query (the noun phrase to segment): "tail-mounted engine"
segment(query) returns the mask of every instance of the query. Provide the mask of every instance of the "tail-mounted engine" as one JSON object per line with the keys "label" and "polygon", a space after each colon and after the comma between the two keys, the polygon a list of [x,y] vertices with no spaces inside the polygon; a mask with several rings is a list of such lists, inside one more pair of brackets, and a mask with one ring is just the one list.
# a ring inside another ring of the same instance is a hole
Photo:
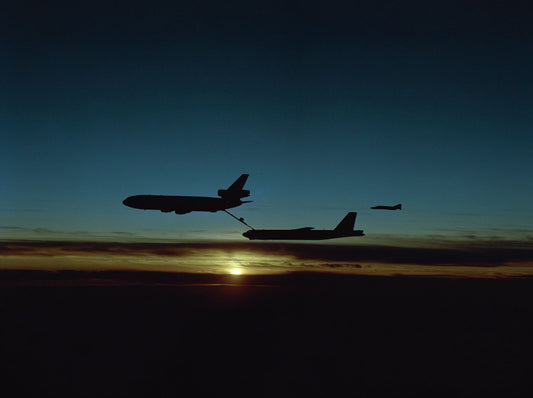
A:
{"label": "tail-mounted engine", "polygon": [[230,200],[235,199],[239,199],[244,197],[248,197],[250,195],[250,191],[248,190],[231,190],[219,189],[217,193],[221,198]]}

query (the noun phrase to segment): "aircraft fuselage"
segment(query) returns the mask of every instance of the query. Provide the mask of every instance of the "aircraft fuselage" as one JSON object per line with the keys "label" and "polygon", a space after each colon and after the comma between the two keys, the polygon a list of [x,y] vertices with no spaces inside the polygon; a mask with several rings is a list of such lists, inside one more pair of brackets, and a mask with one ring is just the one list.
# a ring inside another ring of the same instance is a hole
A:
{"label": "aircraft fuselage", "polygon": [[364,236],[363,230],[343,231],[343,232],[331,230],[315,230],[308,228],[302,228],[304,229],[284,230],[250,230],[242,234],[250,240],[322,240],[354,236]]}
{"label": "aircraft fuselage", "polygon": [[391,210],[400,210],[402,209],[402,205],[400,204],[398,204],[394,206],[382,206],[384,205],[374,206],[370,208],[372,209]]}
{"label": "aircraft fuselage", "polygon": [[190,196],[149,195],[136,195],[126,198],[123,202],[124,205],[134,208],[148,210],[159,210],[163,212],[170,212],[174,211],[178,214],[184,214],[193,211],[203,211],[214,212],[239,206],[244,202],[239,199],[228,199],[212,197]]}

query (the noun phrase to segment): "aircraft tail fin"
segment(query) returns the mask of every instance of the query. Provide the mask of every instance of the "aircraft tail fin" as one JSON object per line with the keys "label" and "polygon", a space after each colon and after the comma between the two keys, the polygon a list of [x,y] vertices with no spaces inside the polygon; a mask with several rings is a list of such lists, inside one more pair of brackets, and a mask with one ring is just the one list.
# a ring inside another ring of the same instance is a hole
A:
{"label": "aircraft tail fin", "polygon": [[333,231],[341,232],[345,232],[349,231],[350,232],[354,230],[354,227],[357,214],[356,212],[349,212],[343,219],[336,227]]}
{"label": "aircraft tail fin", "polygon": [[227,189],[230,191],[238,190],[242,190],[246,182],[249,175],[247,174],[243,174]]}
{"label": "aircraft tail fin", "polygon": [[397,205],[393,207],[396,209],[397,209],[401,210],[402,208],[402,204],[397,204]]}
{"label": "aircraft tail fin", "polygon": [[218,191],[218,195],[223,198],[234,199],[238,199],[249,196],[250,192],[249,190],[244,190],[243,188],[246,182],[249,175],[247,174],[242,174],[227,190],[221,189]]}

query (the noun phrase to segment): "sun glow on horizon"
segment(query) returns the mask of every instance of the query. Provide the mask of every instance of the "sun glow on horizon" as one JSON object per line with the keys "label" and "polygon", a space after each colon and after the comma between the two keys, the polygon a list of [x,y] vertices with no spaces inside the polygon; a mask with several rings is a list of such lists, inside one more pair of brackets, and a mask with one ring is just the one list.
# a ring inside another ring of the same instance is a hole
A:
{"label": "sun glow on horizon", "polygon": [[148,243],[143,245],[126,243],[86,242],[6,242],[0,245],[0,270],[59,270],[94,271],[139,271],[218,274],[233,275],[235,279],[254,275],[281,274],[298,271],[390,276],[400,275],[419,276],[477,277],[482,278],[533,277],[533,252],[530,248],[518,249],[503,241],[496,248],[496,241],[479,241],[479,248],[464,249],[464,244],[451,245],[447,247],[437,246],[433,248],[381,246],[378,251],[374,245],[351,248],[347,246],[309,245],[264,245],[242,246],[231,244],[180,244]]}

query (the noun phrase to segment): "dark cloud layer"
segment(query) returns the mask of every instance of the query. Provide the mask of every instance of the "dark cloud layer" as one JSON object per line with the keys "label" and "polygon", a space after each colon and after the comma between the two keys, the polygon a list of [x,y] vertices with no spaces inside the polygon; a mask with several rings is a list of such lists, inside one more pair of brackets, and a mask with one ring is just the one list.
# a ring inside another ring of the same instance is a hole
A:
{"label": "dark cloud layer", "polygon": [[185,259],[190,256],[217,251],[224,255],[243,254],[253,258],[254,253],[259,259],[265,256],[278,256],[303,261],[316,261],[323,262],[327,268],[335,268],[332,264],[344,263],[353,265],[363,263],[401,264],[440,266],[463,266],[492,267],[510,264],[533,265],[533,247],[526,242],[504,241],[476,241],[475,245],[460,243],[443,247],[402,247],[371,245],[350,246],[346,245],[277,243],[243,243],[231,242],[227,243],[213,242],[191,243],[134,243],[100,242],[42,241],[13,241],[0,243],[0,256],[62,256],[71,254],[93,256],[171,257]]}

